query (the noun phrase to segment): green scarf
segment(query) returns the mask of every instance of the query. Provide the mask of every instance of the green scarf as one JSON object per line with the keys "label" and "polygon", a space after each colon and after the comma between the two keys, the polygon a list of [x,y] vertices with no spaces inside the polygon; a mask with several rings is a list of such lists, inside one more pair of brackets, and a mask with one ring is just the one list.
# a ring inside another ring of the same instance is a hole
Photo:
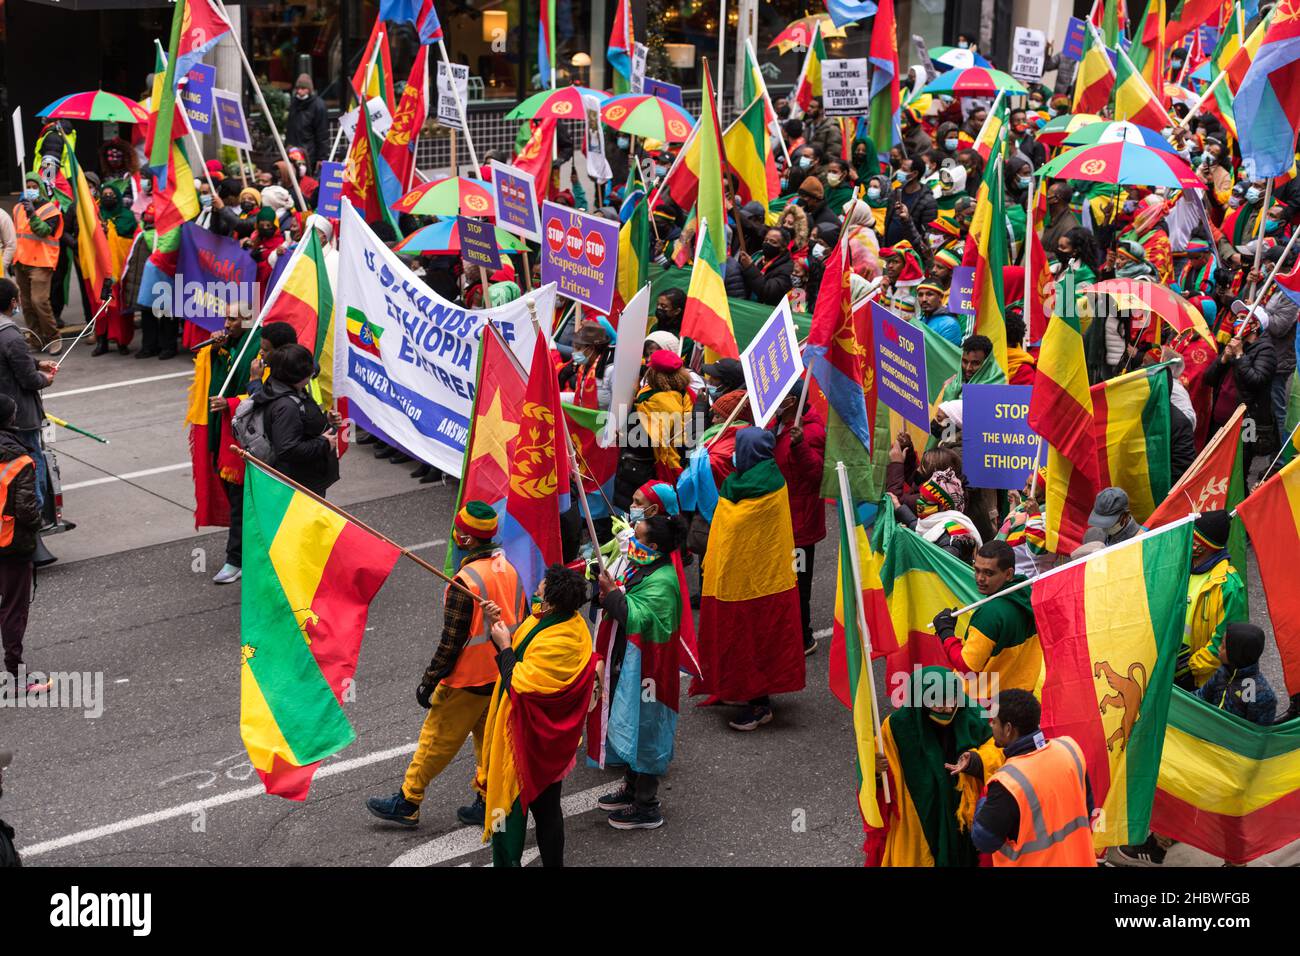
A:
{"label": "green scarf", "polygon": [[719,496],[735,503],[750,499],[758,498],[775,491],[784,486],[784,479],[775,460],[767,459],[752,466],[744,472],[736,471],[727,476],[719,492]]}
{"label": "green scarf", "polygon": [[[907,787],[937,867],[978,866],[978,855],[968,835],[961,832],[957,819],[960,796],[955,778],[945,768],[946,757],[941,735],[950,730],[954,735],[954,756],[981,745],[992,736],[987,722],[959,689],[960,703],[951,723],[943,728],[930,719],[928,707],[920,706],[903,706],[890,715],[889,721]],[[921,700],[924,685],[953,673],[945,667],[929,666],[912,673],[910,699]]]}
{"label": "green scarf", "polygon": [[[516,661],[522,660],[525,652],[534,637],[545,629],[567,621],[572,615],[565,615],[553,612],[539,619],[537,624],[531,629],[515,650]],[[497,687],[498,697],[504,694],[507,689],[504,681],[497,681]],[[518,808],[518,802],[514,805]]]}

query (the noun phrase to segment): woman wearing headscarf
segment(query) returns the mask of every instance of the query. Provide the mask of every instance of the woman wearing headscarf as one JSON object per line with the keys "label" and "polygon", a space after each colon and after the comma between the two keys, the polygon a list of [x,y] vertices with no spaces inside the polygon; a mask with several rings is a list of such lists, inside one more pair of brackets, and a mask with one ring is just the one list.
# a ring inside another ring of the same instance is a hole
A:
{"label": "woman wearing headscarf", "polygon": [[1142,199],[1141,207],[1134,216],[1132,229],[1121,236],[1121,240],[1133,240],[1145,251],[1145,259],[1161,283],[1168,285],[1174,282],[1174,273],[1171,242],[1165,219],[1169,208],[1165,200],[1159,195],[1152,193]]}
{"label": "woman wearing headscarf", "polygon": [[679,673],[699,674],[693,618],[689,606],[681,552],[685,542],[686,524],[678,512],[677,496],[669,485],[651,482],[637,491],[633,530],[620,566],[600,575],[600,605],[604,613],[596,639],[601,697],[588,720],[588,755],[599,767],[625,766],[623,785],[598,800],[598,807],[611,813],[608,823],[616,829],[654,829],[663,824],[657,794],[659,777],[665,773],[673,756],[680,695]]}
{"label": "woman wearing headscarf", "polygon": [[962,478],[952,469],[941,469],[931,474],[919,487],[914,506],[914,514],[905,506],[899,504],[898,513],[902,521],[927,540],[947,549],[955,538],[970,536],[978,548],[984,541],[975,524],[964,512],[968,500]]}
{"label": "woman wearing headscarf", "polygon": [[767,429],[747,428],[736,434],[735,470],[721,486],[709,536],[709,550],[704,566],[699,637],[702,678],[692,686],[692,695],[705,694],[718,701],[747,701],[744,711],[728,724],[736,731],[752,731],[774,719],[771,695],[799,691],[805,684],[805,659],[801,631],[797,580],[792,561],[794,538],[786,483],[774,458],[776,437]]}
{"label": "woman wearing headscarf", "polygon": [[936,222],[944,222],[956,226],[956,205],[959,200],[966,197],[967,176],[964,167],[956,164],[940,169],[938,186],[935,191],[935,195],[938,211]]}
{"label": "woman wearing headscarf", "polygon": [[590,632],[580,610],[587,601],[586,581],[576,572],[557,564],[548,567],[533,602],[533,612],[512,632],[493,603],[484,608],[491,622],[491,640],[498,649],[496,661],[500,675],[493,689],[485,725],[482,764],[477,770],[476,788],[486,796],[483,842],[491,841],[494,866],[520,867],[525,838],[527,814],[532,813],[543,866],[563,866],[564,835],[560,785],[574,764],[591,698],[595,671]]}
{"label": "woman wearing headscarf", "polygon": [[843,233],[847,246],[848,265],[852,272],[868,280],[873,279],[880,275],[880,251],[877,229],[878,225],[876,211],[869,201],[853,200],[845,209]]}
{"label": "woman wearing headscarf", "polygon": [[788,247],[791,256],[806,255],[809,247],[810,229],[807,214],[800,205],[788,205],[781,213],[779,225],[787,230],[792,237]]}
{"label": "woman wearing headscarf", "polygon": [[[872,228],[878,240],[884,233],[884,224],[892,198],[888,177],[881,175],[869,177],[862,192],[861,199],[869,207],[871,215],[867,222]],[[848,217],[846,210],[846,222]]]}
{"label": "woman wearing headscarf", "polygon": [[863,186],[879,174],[880,169],[878,153],[874,143],[869,137],[857,137],[852,144],[851,158],[856,182],[859,187]]}
{"label": "woman wearing headscarf", "polygon": [[[114,281],[122,275],[137,231],[137,219],[123,199],[119,184],[109,183],[100,188],[100,215],[103,228],[107,237]],[[110,339],[116,342],[120,353],[126,355],[134,333],[134,303],[125,301],[122,296],[120,283],[115,281],[110,305],[96,320],[96,346],[91,355],[101,355],[108,351]]]}
{"label": "woman wearing headscarf", "polygon": [[[869,865],[900,867],[978,867],[980,858],[969,836],[977,802],[991,775],[1001,767],[1004,759],[992,739],[992,732],[977,703],[967,698],[959,678],[949,668],[930,666],[912,671],[904,703],[888,715],[881,725],[881,750],[876,759],[876,774],[887,777],[890,800],[886,803],[878,780],[876,791],[884,827],[869,829],[864,847]],[[972,772],[953,773],[959,757],[972,750],[978,757]]]}

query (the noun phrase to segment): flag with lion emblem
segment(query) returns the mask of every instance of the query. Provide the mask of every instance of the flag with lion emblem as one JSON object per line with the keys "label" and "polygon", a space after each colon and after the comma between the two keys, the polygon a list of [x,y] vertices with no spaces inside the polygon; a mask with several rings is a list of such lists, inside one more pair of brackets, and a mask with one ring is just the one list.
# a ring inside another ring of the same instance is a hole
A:
{"label": "flag with lion emblem", "polygon": [[1163,747],[1175,664],[1183,634],[1193,521],[1190,515],[1159,529],[1103,550],[1035,579],[1032,600],[1047,672],[1042,697],[1042,731],[1049,738],[1067,734],[1080,744],[1085,756],[1095,807],[1093,825],[1095,847],[1141,844],[1147,837]]}
{"label": "flag with lion emblem", "polygon": [[507,558],[519,574],[522,587],[530,594],[535,590],[549,564],[561,562],[560,515],[569,508],[571,469],[561,409],[559,387],[543,335],[538,335],[535,345],[515,441],[510,456],[509,489],[501,522],[501,542]]}

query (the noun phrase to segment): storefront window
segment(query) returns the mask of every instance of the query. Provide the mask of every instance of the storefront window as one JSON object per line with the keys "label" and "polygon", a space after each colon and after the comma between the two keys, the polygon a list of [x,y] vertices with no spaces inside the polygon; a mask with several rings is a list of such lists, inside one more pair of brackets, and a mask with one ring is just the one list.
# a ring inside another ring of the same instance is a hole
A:
{"label": "storefront window", "polygon": [[445,5],[440,11],[449,56],[453,62],[468,65],[470,72],[469,100],[519,99],[520,50],[536,50],[536,21],[531,21],[533,33],[531,42],[523,42],[524,26],[521,14],[522,0],[470,0],[455,6]]}
{"label": "storefront window", "polygon": [[[271,86],[288,91],[302,71],[310,74],[317,89],[331,106],[338,106],[338,84],[334,82],[339,70],[339,0],[295,0],[291,3],[273,2],[261,6],[245,5],[243,11],[249,22],[247,33],[250,60],[256,73],[268,79]],[[362,17],[374,18],[374,7],[363,3]],[[364,19],[367,30],[371,19]],[[359,42],[364,45],[364,35]]]}

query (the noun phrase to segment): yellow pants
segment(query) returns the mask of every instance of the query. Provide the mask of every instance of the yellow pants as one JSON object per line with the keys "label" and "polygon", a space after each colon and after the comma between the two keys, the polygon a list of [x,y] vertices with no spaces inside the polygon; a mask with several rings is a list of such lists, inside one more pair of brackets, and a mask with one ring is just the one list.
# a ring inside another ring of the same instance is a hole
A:
{"label": "yellow pants", "polygon": [[419,736],[417,747],[405,776],[403,790],[406,799],[417,804],[422,802],[427,786],[450,762],[459,752],[467,737],[472,734],[477,768],[482,759],[486,718],[491,698],[491,694],[479,694],[440,683],[431,698],[430,705]]}

